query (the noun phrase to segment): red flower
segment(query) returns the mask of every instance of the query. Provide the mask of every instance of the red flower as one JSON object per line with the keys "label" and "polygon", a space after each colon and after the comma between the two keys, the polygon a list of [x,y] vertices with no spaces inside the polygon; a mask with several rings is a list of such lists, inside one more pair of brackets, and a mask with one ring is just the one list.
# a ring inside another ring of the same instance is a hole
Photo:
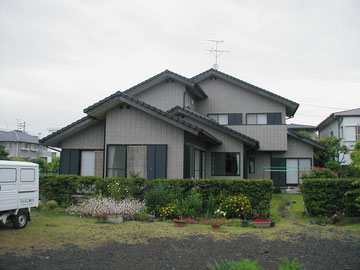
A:
{"label": "red flower", "polygon": [[264,219],[255,219],[254,222],[272,222],[270,220]]}

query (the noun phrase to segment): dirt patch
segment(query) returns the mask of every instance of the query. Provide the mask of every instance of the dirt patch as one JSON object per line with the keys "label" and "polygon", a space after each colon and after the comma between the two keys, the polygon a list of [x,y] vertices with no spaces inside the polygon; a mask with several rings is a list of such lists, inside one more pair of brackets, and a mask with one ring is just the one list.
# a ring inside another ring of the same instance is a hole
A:
{"label": "dirt patch", "polygon": [[128,244],[111,242],[94,249],[81,249],[72,244],[65,245],[63,249],[39,252],[35,252],[30,257],[16,256],[8,253],[0,256],[0,269],[207,269],[207,263],[217,260],[228,259],[238,261],[242,258],[256,259],[266,269],[277,269],[282,255],[289,258],[298,257],[300,262],[305,264],[306,269],[360,269],[360,242],[355,240],[317,239],[300,233],[295,242],[278,240],[270,241],[262,241],[257,237],[249,235],[244,235],[230,241],[216,240],[209,237],[199,236],[183,239],[163,238],[149,239],[149,244]]}

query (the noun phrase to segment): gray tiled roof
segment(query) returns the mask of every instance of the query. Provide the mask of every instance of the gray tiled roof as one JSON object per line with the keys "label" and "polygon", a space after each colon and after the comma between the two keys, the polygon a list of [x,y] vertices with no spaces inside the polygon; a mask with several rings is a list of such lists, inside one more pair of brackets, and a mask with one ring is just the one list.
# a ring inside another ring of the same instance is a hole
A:
{"label": "gray tiled roof", "polygon": [[289,129],[305,129],[303,130],[308,129],[316,129],[316,126],[306,125],[301,124],[297,124],[291,123],[292,124],[288,124],[287,127]]}
{"label": "gray tiled roof", "polygon": [[[163,116],[178,124],[189,128],[197,132],[199,137],[203,137],[207,140],[215,144],[221,144],[222,142],[208,132],[186,121],[167,112],[163,111],[140,100],[123,92],[118,91],[106,99],[110,99],[114,97],[121,97],[126,100],[134,102],[139,105],[154,112],[159,116]],[[41,142],[44,142],[54,136],[55,136],[84,121],[92,118],[89,116],[87,116],[77,121],[46,137],[41,140]]]}
{"label": "gray tiled roof", "polygon": [[[166,80],[168,78],[174,79],[179,81],[192,88],[197,90],[193,91],[200,93],[201,96],[206,97],[207,97],[206,93],[192,81],[190,79],[168,70],[166,70],[162,72],[136,85],[122,92],[129,95],[132,95],[135,91],[144,86],[145,86],[158,79],[162,79]],[[117,96],[117,92],[103,99],[84,109],[85,114],[86,113],[97,106],[107,101],[116,96]]]}
{"label": "gray tiled roof", "polygon": [[75,126],[86,120],[91,119],[91,117],[90,116],[86,116],[66,126],[59,130],[58,130],[39,140],[41,142],[39,143],[44,143],[48,140],[57,135]]}
{"label": "gray tiled roof", "polygon": [[274,93],[256,86],[241,80],[235,77],[231,76],[227,74],[214,69],[210,69],[193,77],[190,79],[196,83],[197,83],[209,77],[210,76],[218,76],[225,79],[232,81],[241,86],[259,93],[264,94],[270,97],[272,97],[279,102],[286,104],[289,109],[289,115],[293,115],[296,111],[299,106],[299,104],[295,102],[278,95]]}
{"label": "gray tiled roof", "polygon": [[302,135],[295,131],[290,129],[288,129],[288,134],[306,143],[310,144],[315,147],[321,150],[323,150],[327,147],[323,144],[318,142],[317,141],[307,137],[307,136]]}
{"label": "gray tiled roof", "polygon": [[354,116],[360,116],[360,108],[356,108],[356,109],[349,110],[337,112],[333,113],[330,115],[317,126],[317,129],[321,129],[326,126],[330,124],[334,121],[339,117]]}
{"label": "gray tiled roof", "polygon": [[0,141],[3,142],[21,142],[38,144],[39,142],[38,138],[35,136],[29,135],[28,133],[16,130],[8,132],[7,132],[0,134]]}
{"label": "gray tiled roof", "polygon": [[181,111],[186,112],[190,114],[195,117],[204,121],[210,125],[216,127],[220,129],[225,133],[234,136],[256,148],[258,148],[260,142],[252,138],[234,130],[230,128],[220,124],[214,120],[206,116],[199,113],[186,108],[183,108],[179,106],[175,106],[175,107],[167,111],[170,113],[174,113],[177,111]]}

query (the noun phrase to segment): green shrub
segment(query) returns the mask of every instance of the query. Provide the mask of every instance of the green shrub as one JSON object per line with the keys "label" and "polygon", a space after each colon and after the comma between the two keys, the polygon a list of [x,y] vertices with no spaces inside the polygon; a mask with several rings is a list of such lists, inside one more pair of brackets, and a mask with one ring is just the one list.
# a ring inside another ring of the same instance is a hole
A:
{"label": "green shrub", "polygon": [[174,199],[173,194],[169,193],[166,189],[160,186],[161,187],[151,187],[146,193],[144,197],[144,200],[149,211],[151,213],[158,217],[160,216],[160,214],[159,210],[163,207],[167,206],[170,203],[174,201]]}
{"label": "green shrub", "polygon": [[47,202],[47,207],[48,205],[49,209],[54,209],[58,207],[58,203],[54,200],[51,200]]}
{"label": "green shrub", "polygon": [[264,270],[258,263],[257,261],[252,261],[248,259],[243,259],[239,262],[237,262],[226,260],[221,260],[223,261],[213,263],[208,265],[211,270]]}
{"label": "green shrub", "polygon": [[281,263],[279,267],[279,270],[302,270],[304,267],[304,265],[299,262],[297,257],[295,258],[290,262],[287,257],[282,257],[281,259]]}
{"label": "green shrub", "polygon": [[310,170],[309,174],[303,173],[302,178],[305,179],[332,179],[337,178],[337,175],[327,168],[314,168]]}
{"label": "green shrub", "polygon": [[343,213],[347,216],[359,216],[359,212],[355,205],[357,196],[355,190],[360,188],[360,179],[305,179],[302,188],[304,198],[304,202],[307,209],[308,213],[314,216],[324,216],[329,217],[337,213]]}
{"label": "green shrub", "polygon": [[204,211],[203,210],[203,203],[202,196],[199,192],[198,193],[196,188],[192,188],[189,194],[179,203],[180,205],[180,212],[181,210],[183,216],[186,217],[190,218],[201,217]]}
{"label": "green shrub", "polygon": [[239,218],[246,219],[252,217],[252,209],[248,197],[240,194],[241,195],[235,196],[230,196],[225,199],[220,205],[219,209],[224,212],[226,213],[226,218]]}

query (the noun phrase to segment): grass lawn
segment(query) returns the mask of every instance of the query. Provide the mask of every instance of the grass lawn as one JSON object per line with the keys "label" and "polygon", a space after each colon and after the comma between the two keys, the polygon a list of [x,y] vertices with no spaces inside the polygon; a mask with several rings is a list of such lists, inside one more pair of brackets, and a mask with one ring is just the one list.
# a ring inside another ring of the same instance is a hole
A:
{"label": "grass lawn", "polygon": [[[332,225],[323,226],[313,225],[309,222],[312,218],[302,216],[303,208],[302,195],[292,195],[274,194],[271,204],[271,216],[276,222],[276,226],[272,228],[242,228],[240,223],[235,223],[223,226],[218,230],[212,229],[209,225],[199,224],[191,224],[182,228],[176,227],[171,221],[152,222],[126,221],[120,224],[99,223],[95,218],[82,218],[61,213],[32,211],[32,220],[24,230],[14,230],[11,225],[0,226],[0,255],[8,252],[23,255],[29,255],[35,251],[58,249],[63,248],[70,244],[84,249],[95,248],[110,241],[121,243],[148,243],[151,238],[168,238],[179,239],[190,238],[195,235],[202,235],[210,237],[216,240],[232,240],[244,234],[266,241],[276,240],[295,241],[304,234],[317,238],[323,238],[360,239],[360,224],[350,224],[340,227]],[[290,200],[296,200],[296,203],[292,203],[289,211],[285,214],[292,218],[283,218],[284,213],[278,209],[285,195]]]}

